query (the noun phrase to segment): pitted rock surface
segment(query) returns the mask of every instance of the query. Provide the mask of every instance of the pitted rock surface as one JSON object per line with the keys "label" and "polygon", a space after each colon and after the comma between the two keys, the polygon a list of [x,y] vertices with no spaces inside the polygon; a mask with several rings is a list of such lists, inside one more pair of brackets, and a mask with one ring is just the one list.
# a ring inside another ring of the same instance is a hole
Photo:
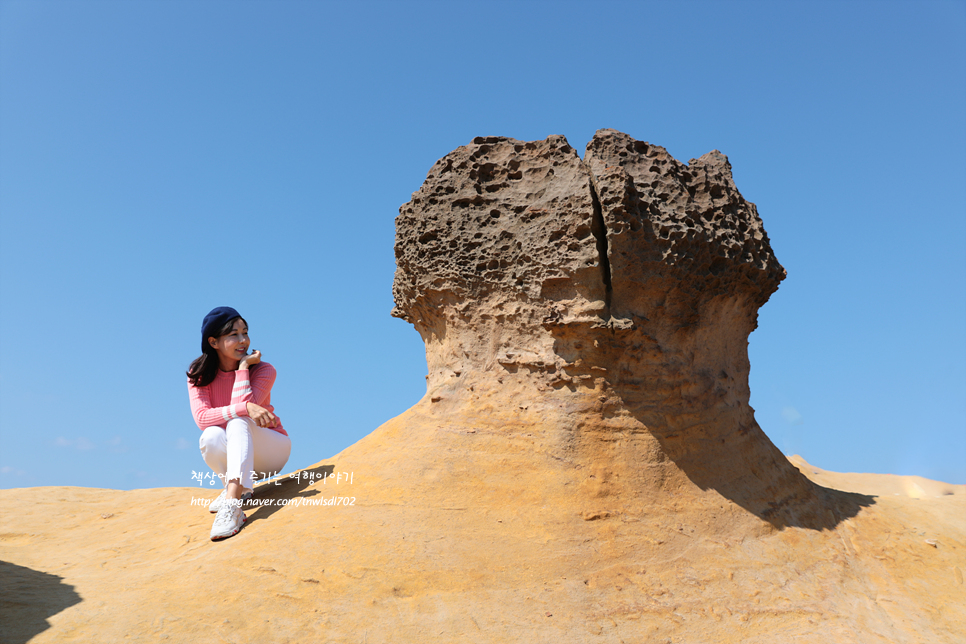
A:
{"label": "pitted rock surface", "polygon": [[593,215],[589,171],[562,135],[537,142],[523,142],[501,137],[482,137],[444,157],[433,166],[423,186],[401,210],[397,222],[397,272],[394,284],[395,314],[419,325],[437,315],[439,306],[457,300],[470,301],[483,299],[495,292],[507,298],[555,299],[554,285],[557,281],[587,287],[589,298],[603,300],[603,288],[595,269],[598,258],[592,233]]}
{"label": "pitted rock surface", "polygon": [[678,353],[682,348],[678,336],[699,333],[707,327],[735,326],[734,341],[744,341],[756,324],[757,310],[777,288],[785,273],[773,253],[754,204],[746,201],[735,187],[727,158],[716,150],[686,165],[674,160],[665,150],[612,130],[600,130],[588,146],[584,162],[561,135],[531,143],[500,137],[481,137],[443,157],[430,171],[424,184],[399,211],[396,245],[397,270],[394,282],[395,315],[412,322],[428,344],[431,388],[456,372],[499,373],[501,364],[519,364],[546,372],[553,383],[575,359],[605,369],[614,362],[589,349],[563,357],[550,338],[565,335],[561,328],[579,326],[586,338],[613,344],[611,336],[598,330],[635,331],[638,339]]}
{"label": "pitted rock surface", "polygon": [[785,273],[773,253],[754,204],[745,201],[734,184],[728,159],[716,149],[685,166],[662,149],[613,130],[600,130],[589,144],[584,163],[562,135],[525,143],[504,137],[481,137],[443,157],[431,169],[423,186],[401,210],[397,221],[395,299],[394,315],[423,326],[455,302],[483,299],[497,291],[506,298],[526,299],[539,306],[581,297],[588,302],[579,310],[602,317],[647,317],[654,308],[635,309],[634,302],[656,280],[675,279],[683,283],[664,286],[665,298],[682,299],[681,306],[695,306],[718,295],[747,295],[760,307],[777,288]]}
{"label": "pitted rock surface", "polygon": [[[786,273],[775,258],[754,204],[745,200],[735,186],[728,157],[715,150],[686,165],[672,158],[664,148],[639,141],[613,130],[600,130],[587,147],[586,162],[594,176],[607,234],[613,295],[613,314],[619,317],[654,317],[654,307],[665,307],[668,299],[675,300],[678,308],[699,308],[703,303],[718,296],[747,297],[759,308],[777,288]],[[654,299],[641,296],[654,290],[661,292]],[[694,317],[684,316],[682,323],[692,322]],[[655,284],[670,279],[673,283]]]}

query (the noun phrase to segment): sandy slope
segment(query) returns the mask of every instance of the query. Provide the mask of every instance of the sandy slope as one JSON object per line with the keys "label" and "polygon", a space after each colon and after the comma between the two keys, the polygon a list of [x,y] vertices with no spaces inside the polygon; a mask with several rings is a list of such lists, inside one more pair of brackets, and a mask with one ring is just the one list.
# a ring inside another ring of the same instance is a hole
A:
{"label": "sandy slope", "polygon": [[[966,560],[966,495],[964,487],[883,475],[826,473],[793,456],[792,463],[818,483],[870,495],[856,517],[830,519],[826,529],[775,528],[713,492],[615,509],[574,506],[564,464],[558,470],[539,468],[544,485],[535,490],[521,460],[508,453],[501,472],[458,472],[464,490],[443,472],[424,467],[417,477],[378,445],[413,426],[416,407],[334,458],[306,471],[351,473],[353,482],[327,477],[324,484],[292,479],[260,492],[260,498],[290,499],[355,498],[355,505],[263,507],[248,511],[251,520],[239,536],[217,544],[207,539],[211,516],[190,498],[215,496],[215,491],[186,488],[125,491],[77,488],[37,488],[0,491],[3,513],[0,553],[3,580],[2,642],[173,641],[279,642],[504,641],[553,642],[961,642],[966,625]],[[894,494],[907,482],[938,495]],[[410,483],[394,479],[394,472],[406,473]],[[488,498],[475,507],[465,501]]]}

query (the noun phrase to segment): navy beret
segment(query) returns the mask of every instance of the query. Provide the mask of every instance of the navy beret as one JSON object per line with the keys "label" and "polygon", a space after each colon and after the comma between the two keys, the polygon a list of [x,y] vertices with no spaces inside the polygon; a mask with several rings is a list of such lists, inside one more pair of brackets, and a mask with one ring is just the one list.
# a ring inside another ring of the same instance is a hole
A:
{"label": "navy beret", "polygon": [[216,337],[222,328],[230,321],[241,316],[234,308],[228,307],[216,307],[205,316],[202,326],[202,352],[207,352],[206,348],[210,346],[207,340],[210,337]]}

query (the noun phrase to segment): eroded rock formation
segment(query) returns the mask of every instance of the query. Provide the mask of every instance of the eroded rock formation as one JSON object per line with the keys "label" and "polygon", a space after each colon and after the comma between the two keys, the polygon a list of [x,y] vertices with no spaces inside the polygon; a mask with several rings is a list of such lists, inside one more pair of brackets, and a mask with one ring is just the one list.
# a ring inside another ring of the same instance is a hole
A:
{"label": "eroded rock formation", "polygon": [[450,414],[468,414],[464,421],[487,423],[485,415],[470,411],[472,397],[489,396],[509,408],[538,409],[549,440],[573,464],[620,467],[623,471],[615,495],[627,502],[681,484],[681,473],[702,489],[712,488],[774,524],[824,522],[815,515],[815,489],[790,466],[758,428],[749,404],[747,341],[758,312],[786,274],[773,254],[757,211],[736,189],[727,157],[715,150],[685,165],[672,158],[665,150],[612,130],[600,130],[590,142],[583,160],[561,135],[530,143],[499,137],[479,138],[440,159],[397,217],[395,315],[413,323],[427,345],[428,395]]}

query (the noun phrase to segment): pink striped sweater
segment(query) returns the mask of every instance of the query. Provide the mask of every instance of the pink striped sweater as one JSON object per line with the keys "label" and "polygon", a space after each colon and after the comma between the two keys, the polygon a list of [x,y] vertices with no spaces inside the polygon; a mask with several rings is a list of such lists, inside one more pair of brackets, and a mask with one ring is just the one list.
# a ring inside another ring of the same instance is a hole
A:
{"label": "pink striped sweater", "polygon": [[[276,371],[273,366],[266,362],[262,362],[245,370],[238,370],[231,372],[218,371],[214,380],[205,387],[197,387],[188,382],[189,397],[192,414],[201,431],[211,426],[218,426],[224,428],[230,419],[248,416],[247,403],[252,402],[274,413],[274,409],[271,403],[271,390],[276,377]],[[279,425],[270,429],[287,436],[279,418]]]}

